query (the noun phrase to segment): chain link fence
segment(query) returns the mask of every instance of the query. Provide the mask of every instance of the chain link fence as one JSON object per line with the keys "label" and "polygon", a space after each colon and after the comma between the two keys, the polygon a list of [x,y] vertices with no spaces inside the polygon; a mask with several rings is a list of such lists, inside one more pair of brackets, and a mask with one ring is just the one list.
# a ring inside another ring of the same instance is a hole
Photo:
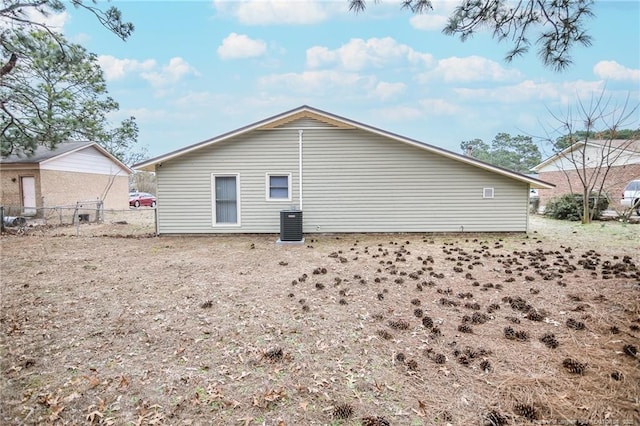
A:
{"label": "chain link fence", "polygon": [[0,206],[0,211],[2,230],[8,232],[22,233],[31,229],[70,228],[77,234],[80,226],[85,227],[91,225],[92,229],[97,232],[98,225],[127,225],[127,227],[143,233],[155,233],[156,215],[155,208],[104,209],[102,202],[96,201],[80,202],[75,205],[59,206],[40,208],[30,208],[26,209],[20,206]]}

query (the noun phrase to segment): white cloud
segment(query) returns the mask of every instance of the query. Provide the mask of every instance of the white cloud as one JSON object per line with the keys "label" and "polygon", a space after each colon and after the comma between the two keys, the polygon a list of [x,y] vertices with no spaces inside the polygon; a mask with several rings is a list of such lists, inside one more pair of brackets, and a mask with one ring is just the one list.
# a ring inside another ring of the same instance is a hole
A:
{"label": "white cloud", "polygon": [[594,74],[600,78],[610,80],[619,80],[640,81],[640,69],[633,69],[625,67],[615,61],[600,61],[594,66],[593,70]]}
{"label": "white cloud", "polygon": [[50,12],[45,15],[34,8],[26,8],[25,11],[26,19],[37,23],[45,25],[49,28],[55,31],[62,33],[64,29],[64,25],[69,21],[70,15],[66,11],[59,13],[54,13]]}
{"label": "white cloud", "polygon": [[307,66],[311,68],[319,68],[323,66],[332,66],[337,64],[348,71],[358,71],[368,67],[380,68],[390,64],[401,65],[404,61],[413,64],[429,64],[433,60],[431,55],[418,52],[406,45],[398,43],[391,37],[373,38],[367,40],[359,39],[352,39],[346,44],[332,51],[325,47],[318,46],[307,49]]}
{"label": "white cloud", "polygon": [[419,30],[432,31],[441,31],[446,25],[449,17],[458,3],[455,1],[447,1],[441,0],[432,3],[434,10],[412,16],[410,23],[412,27]]}
{"label": "white cloud", "polygon": [[365,76],[355,73],[331,70],[324,70],[316,71],[312,70],[298,73],[274,74],[260,78],[258,82],[260,89],[271,93],[275,91],[288,93],[292,96],[305,95],[312,95],[318,98],[325,98],[328,93],[340,93],[343,99],[358,97],[357,98],[375,99],[385,101],[393,98],[406,91],[406,84],[401,82],[395,83],[379,81],[375,76]]}
{"label": "white cloud", "polygon": [[218,13],[234,15],[242,24],[249,25],[271,25],[275,24],[302,25],[314,24],[325,21],[328,17],[328,11],[335,7],[334,2],[325,2],[314,0],[245,0],[241,1],[215,0],[214,5]]}
{"label": "white cloud", "polygon": [[115,80],[123,78],[126,74],[149,71],[156,66],[155,60],[149,59],[144,61],[140,61],[133,59],[121,59],[108,55],[100,55],[97,59],[100,66],[104,72],[106,80]]}
{"label": "white cloud", "polygon": [[423,14],[419,14],[421,15],[416,15],[411,18],[410,21],[411,26],[417,29],[421,30],[434,31],[434,30],[439,31],[443,29],[447,23],[448,18],[445,16],[439,15]]}
{"label": "white cloud", "polygon": [[255,57],[263,55],[266,52],[267,46],[265,42],[261,40],[255,40],[248,37],[248,36],[235,33],[232,33],[226,37],[218,48],[217,51],[221,59],[234,59]]}
{"label": "white cloud", "polygon": [[517,70],[513,69],[509,70],[502,67],[499,63],[480,56],[471,56],[463,58],[453,57],[439,60],[436,68],[420,76],[420,81],[423,83],[435,77],[443,79],[446,82],[462,82],[485,81],[504,81],[513,80],[521,77],[521,73]]}
{"label": "white cloud", "polygon": [[533,100],[556,101],[564,105],[568,105],[578,99],[586,99],[594,93],[600,93],[604,86],[602,82],[578,81],[555,83],[538,83],[531,80],[526,80],[515,85],[492,88],[475,89],[459,88],[453,89],[456,94],[465,99],[488,103],[493,102],[519,104]]}
{"label": "white cloud", "polygon": [[387,100],[394,97],[399,94],[404,92],[406,89],[406,85],[403,83],[396,83],[378,82],[375,87],[373,91],[373,95],[381,100]]}
{"label": "white cloud", "polygon": [[411,121],[422,118],[424,116],[423,112],[419,108],[403,105],[400,106],[397,106],[384,108],[380,108],[375,110],[375,114],[378,120],[383,120],[389,122],[404,122]]}
{"label": "white cloud", "polygon": [[158,87],[167,85],[178,81],[189,74],[194,75],[199,75],[197,71],[192,67],[183,59],[179,57],[175,57],[170,59],[169,63],[163,67],[161,71],[147,72],[141,73],[141,77],[146,80],[152,85]]}
{"label": "white cloud", "polygon": [[456,115],[460,113],[461,109],[459,106],[447,101],[443,99],[424,99],[419,102],[420,106],[424,108],[429,116],[440,115]]}
{"label": "white cloud", "polygon": [[359,88],[364,88],[368,90],[375,88],[376,80],[372,77],[363,77],[355,73],[348,73],[326,70],[328,71],[308,71],[301,73],[274,74],[260,78],[258,82],[262,88],[273,90],[279,88],[290,90],[300,93],[306,94],[311,93],[323,94],[329,91],[339,88],[345,91],[353,91]]}

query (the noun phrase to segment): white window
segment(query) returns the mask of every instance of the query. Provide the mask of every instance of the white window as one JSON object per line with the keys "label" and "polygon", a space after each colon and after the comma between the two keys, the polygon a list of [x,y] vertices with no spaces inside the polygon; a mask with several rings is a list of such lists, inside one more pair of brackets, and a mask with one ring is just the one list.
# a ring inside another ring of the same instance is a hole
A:
{"label": "white window", "polygon": [[483,188],[483,198],[494,198],[494,188]]}
{"label": "white window", "polygon": [[240,188],[239,175],[235,174],[216,175],[212,173],[213,221],[213,225],[217,226],[240,225]]}
{"label": "white window", "polygon": [[266,201],[291,201],[291,173],[267,173],[266,178]]}

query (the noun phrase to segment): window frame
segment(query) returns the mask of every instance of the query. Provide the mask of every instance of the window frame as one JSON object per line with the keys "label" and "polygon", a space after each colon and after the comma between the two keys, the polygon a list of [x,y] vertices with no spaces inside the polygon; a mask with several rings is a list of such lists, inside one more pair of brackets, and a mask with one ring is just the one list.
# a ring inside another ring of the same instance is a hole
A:
{"label": "window frame", "polygon": [[[211,173],[211,189],[212,211],[212,227],[241,227],[241,194],[240,173]],[[236,223],[217,222],[217,210],[216,205],[217,201],[216,194],[216,177],[234,177],[236,181]]]}
{"label": "window frame", "polygon": [[[265,175],[265,200],[269,202],[292,202],[292,173],[288,172],[267,172]],[[275,198],[271,197],[271,177],[287,177],[287,198]]]}
{"label": "window frame", "polygon": [[482,193],[483,200],[484,199],[491,199],[495,198],[495,189],[492,187],[484,187]]}

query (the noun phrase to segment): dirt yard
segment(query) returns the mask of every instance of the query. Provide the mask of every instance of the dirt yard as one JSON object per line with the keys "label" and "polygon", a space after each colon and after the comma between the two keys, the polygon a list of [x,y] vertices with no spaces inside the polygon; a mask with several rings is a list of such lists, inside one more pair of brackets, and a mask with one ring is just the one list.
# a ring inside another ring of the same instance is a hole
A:
{"label": "dirt yard", "polygon": [[461,234],[308,235],[304,245],[276,245],[277,236],[152,237],[152,224],[119,221],[62,228],[28,228],[25,234],[1,236],[0,391],[0,423],[4,425],[81,424],[130,425],[490,425],[517,424],[640,425],[640,226],[607,221],[586,226],[534,217],[529,235]]}

